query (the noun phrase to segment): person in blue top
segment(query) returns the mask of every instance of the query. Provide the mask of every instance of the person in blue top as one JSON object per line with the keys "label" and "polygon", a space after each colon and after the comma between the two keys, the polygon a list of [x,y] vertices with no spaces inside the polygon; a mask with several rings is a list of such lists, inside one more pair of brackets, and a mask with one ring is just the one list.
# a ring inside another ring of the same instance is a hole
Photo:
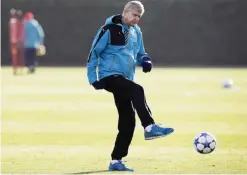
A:
{"label": "person in blue top", "polygon": [[28,11],[25,15],[24,20],[25,18],[24,29],[24,36],[25,58],[25,63],[29,70],[29,73],[34,73],[35,71],[37,49],[44,43],[44,32],[42,27],[39,22],[35,19],[33,13],[29,12]]}
{"label": "person in blue top", "polygon": [[118,125],[118,130],[119,130],[111,156],[112,159],[108,168],[111,171],[133,171],[133,169],[127,168],[122,161],[123,157],[127,156],[130,143],[132,139],[135,127],[135,111],[136,111],[144,128],[144,136],[146,140],[149,140],[165,136],[170,134],[175,130],[172,128],[166,128],[159,125],[155,124],[151,111],[147,104],[143,87],[140,85],[134,82],[135,67],[138,65],[142,66],[142,70],[146,73],[151,71],[152,67],[152,60],[145,51],[141,29],[137,24],[144,13],[144,8],[142,3],[138,1],[130,1],[125,6],[122,14],[109,17],[106,21],[104,25],[100,28],[93,41],[88,58],[87,67],[87,74],[89,82],[96,90],[104,89],[113,94],[119,116]]}

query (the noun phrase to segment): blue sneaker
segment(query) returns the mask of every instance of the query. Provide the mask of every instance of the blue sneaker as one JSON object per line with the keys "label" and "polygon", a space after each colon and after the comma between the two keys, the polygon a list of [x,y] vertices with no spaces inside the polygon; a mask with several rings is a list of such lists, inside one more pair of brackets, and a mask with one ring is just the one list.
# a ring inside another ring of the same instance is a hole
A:
{"label": "blue sneaker", "polygon": [[113,164],[111,162],[108,168],[109,171],[129,171],[133,172],[135,170],[127,168],[123,163],[121,160],[118,160],[117,162]]}
{"label": "blue sneaker", "polygon": [[155,139],[160,137],[164,137],[172,133],[175,130],[172,128],[165,128],[160,126],[156,124],[153,124],[151,128],[151,131],[149,132],[148,133],[145,129],[144,137],[145,135],[145,140],[150,140]]}

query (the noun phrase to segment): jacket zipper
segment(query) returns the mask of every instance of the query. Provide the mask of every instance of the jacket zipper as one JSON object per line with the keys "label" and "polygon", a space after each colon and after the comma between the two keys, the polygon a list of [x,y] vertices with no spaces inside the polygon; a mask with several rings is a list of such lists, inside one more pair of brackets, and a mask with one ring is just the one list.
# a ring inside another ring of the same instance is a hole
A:
{"label": "jacket zipper", "polygon": [[[126,78],[128,78],[130,73],[132,64],[132,59],[130,55],[129,64],[128,70]],[[128,45],[130,34],[130,29],[128,29],[128,38],[126,46]]]}

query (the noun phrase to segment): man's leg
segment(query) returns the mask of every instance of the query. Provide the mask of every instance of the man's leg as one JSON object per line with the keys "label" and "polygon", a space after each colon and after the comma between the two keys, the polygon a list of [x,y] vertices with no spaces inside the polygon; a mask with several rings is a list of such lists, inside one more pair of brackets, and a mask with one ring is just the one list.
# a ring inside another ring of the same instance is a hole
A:
{"label": "man's leg", "polygon": [[132,140],[135,127],[135,113],[134,109],[130,100],[125,98],[121,95],[117,93],[112,94],[114,95],[115,102],[118,112],[119,116],[118,125],[118,129],[119,131],[115,142],[115,146],[111,155],[112,156],[112,160],[120,160],[128,154],[128,152],[129,146]]}
{"label": "man's leg", "polygon": [[18,66],[20,69],[20,73],[22,74],[23,73],[24,61],[24,49],[22,45],[18,47],[18,57],[17,58],[18,62]]}
{"label": "man's leg", "polygon": [[144,135],[146,140],[149,140],[157,138],[166,136],[172,133],[175,130],[172,128],[165,128],[160,126],[156,124],[154,124],[154,121],[152,117],[151,111],[147,105],[144,91],[143,87],[138,84],[137,84],[132,81],[128,80],[121,76],[111,76],[106,78],[102,81],[106,81],[106,90],[107,90],[114,93],[121,93],[124,97],[129,98],[132,102],[133,105],[136,110],[141,121],[142,125],[145,129]]}
{"label": "man's leg", "polygon": [[131,100],[133,105],[136,110],[142,124],[142,125],[144,128],[149,125],[154,123],[154,121],[152,117],[151,111],[147,105],[144,91],[143,87],[137,84],[132,81],[128,80],[121,76],[111,76],[106,78],[102,81],[105,81],[106,83],[106,90],[107,90],[113,93],[118,93],[127,98]]}
{"label": "man's leg", "polygon": [[29,71],[29,73],[34,73],[35,71],[35,67],[36,53],[36,49],[34,48],[26,48],[25,51],[25,58],[26,66],[28,67]]}
{"label": "man's leg", "polygon": [[[24,58],[25,66],[29,69],[30,62],[29,49],[30,48],[24,48]],[[29,74],[29,71],[28,72]]]}
{"label": "man's leg", "polygon": [[11,50],[12,64],[13,74],[16,75],[17,75],[17,67],[18,63],[17,56],[17,49],[16,44],[12,44],[11,46]]}
{"label": "man's leg", "polygon": [[119,116],[118,123],[118,131],[119,131],[116,139],[114,148],[111,155],[112,159],[108,169],[111,171],[133,171],[133,170],[126,167],[123,163],[121,159],[127,155],[128,154],[128,150],[133,137],[135,126],[135,110],[132,104],[131,99],[127,97],[122,94],[121,84],[119,84],[115,81],[115,77],[114,76],[110,76],[104,80],[107,85],[106,90],[113,93],[115,104],[117,108]]}

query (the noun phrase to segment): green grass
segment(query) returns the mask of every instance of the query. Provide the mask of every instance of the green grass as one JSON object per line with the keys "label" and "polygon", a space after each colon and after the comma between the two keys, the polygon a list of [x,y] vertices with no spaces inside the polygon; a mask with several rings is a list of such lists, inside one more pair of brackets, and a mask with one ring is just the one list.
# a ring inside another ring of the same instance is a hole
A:
{"label": "green grass", "polygon": [[[81,174],[92,173],[98,173],[109,174],[109,172],[100,172],[107,169],[111,153],[117,132],[117,114],[112,95],[104,91],[96,91],[88,85],[85,68],[39,68],[35,75],[12,76],[10,68],[3,67],[1,71],[2,77],[2,85],[1,152],[1,173],[16,174],[42,174],[46,173],[53,174],[72,173],[81,172]],[[239,173],[247,173],[247,69],[185,68],[157,68],[148,74],[141,73],[141,69],[137,69],[136,82],[144,86],[148,102],[152,110],[155,121],[164,125],[174,127],[176,131],[171,136],[151,141],[145,141],[143,137],[143,129],[138,118],[135,134],[128,154],[126,158],[128,166],[135,169],[135,174],[156,174],[191,173],[198,174],[213,173],[217,174],[222,173],[234,174]],[[210,132],[217,138],[217,148],[212,154],[202,155],[196,152],[193,147],[193,139],[201,130]],[[235,86],[231,89],[223,89],[221,85],[222,79],[232,78]]]}

